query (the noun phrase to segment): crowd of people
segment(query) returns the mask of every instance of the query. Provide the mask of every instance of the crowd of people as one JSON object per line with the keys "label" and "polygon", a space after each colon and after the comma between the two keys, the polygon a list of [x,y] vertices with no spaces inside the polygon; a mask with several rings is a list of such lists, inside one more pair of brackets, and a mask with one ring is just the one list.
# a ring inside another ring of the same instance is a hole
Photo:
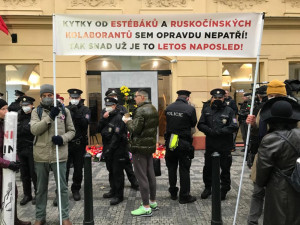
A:
{"label": "crowd of people", "polygon": [[[187,90],[177,90],[178,97],[175,102],[167,106],[165,111],[166,121],[165,143],[166,151],[165,159],[168,172],[170,199],[181,204],[194,203],[197,199],[191,193],[190,170],[194,156],[193,137],[195,127],[206,135],[203,174],[204,189],[201,194],[201,199],[207,199],[212,193],[212,154],[216,152],[220,154],[220,197],[223,202],[231,188],[231,179],[232,151],[235,151],[235,143],[237,132],[240,126],[243,140],[246,144],[247,131],[250,124],[250,141],[248,151],[247,164],[252,171],[253,188],[247,225],[256,225],[264,209],[264,224],[281,225],[293,225],[300,224],[300,216],[298,209],[300,202],[300,194],[290,184],[287,179],[294,170],[296,161],[299,156],[298,150],[300,134],[297,124],[300,119],[300,105],[288,90],[286,83],[274,80],[257,89],[253,114],[249,115],[251,103],[251,93],[245,93],[239,111],[234,100],[228,95],[228,91],[218,88],[211,90],[211,98],[203,104],[200,118],[197,122],[196,110],[190,99],[191,92]],[[31,201],[36,207],[35,225],[42,225],[46,223],[46,210],[49,173],[53,171],[56,183],[60,180],[60,195],[56,189],[57,196],[53,203],[57,207],[59,195],[61,199],[61,212],[64,225],[72,224],[69,218],[69,201],[68,184],[70,167],[74,168],[71,187],[72,196],[75,202],[81,200],[80,192],[83,176],[83,163],[85,148],[88,143],[87,134],[90,117],[90,111],[81,98],[82,91],[78,89],[68,89],[70,104],[65,107],[63,98],[57,95],[58,102],[54,105],[54,96],[53,85],[43,84],[40,90],[40,104],[34,109],[34,98],[27,96],[22,92],[16,91],[16,101],[9,106],[0,98],[0,148],[3,148],[3,121],[8,111],[18,111],[17,161],[4,161],[2,150],[0,157],[0,179],[2,179],[2,167],[16,172],[20,169],[24,195],[19,204],[24,205]],[[104,101],[105,107],[102,111],[97,131],[102,135],[103,149],[102,158],[106,164],[110,189],[102,198],[110,198],[110,205],[117,205],[124,200],[125,171],[133,189],[139,190],[142,203],[138,208],[131,211],[132,216],[152,217],[152,211],[158,210],[159,204],[156,197],[156,179],[154,171],[152,154],[156,151],[159,119],[157,109],[152,105],[147,90],[143,89],[136,91],[134,97],[137,106],[130,116],[126,108],[119,104],[117,90],[108,88]],[[26,225],[32,223],[21,221],[16,217],[15,224]],[[57,167],[57,148],[59,153],[59,167]],[[57,135],[55,131],[55,120],[57,120]],[[177,173],[179,169],[179,184],[177,184]],[[132,154],[132,164],[129,156],[129,150]]]}

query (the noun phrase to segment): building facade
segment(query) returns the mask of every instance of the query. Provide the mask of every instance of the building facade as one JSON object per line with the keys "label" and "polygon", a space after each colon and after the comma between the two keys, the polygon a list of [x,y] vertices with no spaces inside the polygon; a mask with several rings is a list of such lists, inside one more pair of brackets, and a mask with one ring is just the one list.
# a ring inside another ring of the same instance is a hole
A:
{"label": "building facade", "polygon": [[[39,100],[39,85],[46,83],[53,83],[52,14],[181,14],[235,12],[241,13],[250,12],[265,12],[265,20],[261,50],[258,82],[266,82],[273,80],[300,79],[300,0],[249,0],[245,1],[235,0],[80,0],[0,0],[0,14],[7,25],[10,33],[17,34],[17,43],[13,43],[10,36],[0,32],[0,92],[5,93],[7,100],[12,103],[15,89],[21,90],[27,94]],[[219,58],[197,57],[181,57],[175,56],[169,57],[101,56],[56,56],[56,91],[66,99],[65,103],[68,104],[67,89],[76,87],[83,90],[83,96],[86,100],[85,104],[94,109],[94,120],[98,120],[98,113],[101,109],[101,71],[114,70],[120,71],[141,70],[158,70],[159,104],[159,110],[161,114],[161,122],[160,133],[164,133],[163,109],[170,103],[176,99],[176,91],[180,89],[187,89],[192,91],[192,103],[196,106],[198,118],[200,117],[202,102],[210,98],[209,91],[214,88],[221,87],[230,91],[237,102],[241,102],[241,94],[250,90],[253,82],[256,62],[256,58]],[[195,142],[196,148],[203,148],[203,135],[198,131],[195,135]]]}

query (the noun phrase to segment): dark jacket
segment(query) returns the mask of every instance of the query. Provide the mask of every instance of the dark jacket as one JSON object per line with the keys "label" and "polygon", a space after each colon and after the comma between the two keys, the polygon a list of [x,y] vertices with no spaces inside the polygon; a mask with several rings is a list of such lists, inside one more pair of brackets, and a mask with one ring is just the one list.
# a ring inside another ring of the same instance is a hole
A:
{"label": "dark jacket", "polygon": [[127,129],[125,124],[122,120],[122,113],[117,109],[112,111],[107,119],[104,119],[100,120],[99,125],[99,130],[101,133],[103,145],[103,151],[105,155],[105,158],[113,157],[115,159],[128,158],[127,139]]}
{"label": "dark jacket", "polygon": [[136,109],[133,116],[133,120],[127,122],[126,124],[129,131],[131,135],[130,146],[130,150],[133,154],[138,153],[148,155],[153,153],[156,151],[157,133],[157,129],[159,122],[158,112],[154,106],[149,102],[145,102],[140,105]]}
{"label": "dark jacket", "polygon": [[173,133],[174,134],[178,134],[180,138],[181,137],[184,138],[186,137],[191,138],[191,128],[195,127],[197,121],[195,108],[192,106],[188,105],[188,102],[184,99],[179,97],[176,101],[168,106],[165,111],[167,125],[166,128],[167,137]]}
{"label": "dark jacket", "polygon": [[67,107],[70,111],[72,119],[75,129],[75,136],[73,139],[73,140],[80,139],[86,139],[87,135],[87,131],[89,123],[90,117],[90,112],[89,108],[83,105],[83,103],[79,103],[78,105],[71,105],[71,102]]}
{"label": "dark jacket", "polygon": [[256,181],[259,186],[266,186],[266,191],[264,215],[264,225],[300,225],[300,215],[299,211],[300,207],[300,194],[295,191],[285,178],[276,172],[276,167],[283,171],[286,175],[290,175],[294,168],[296,160],[299,157],[289,144],[278,135],[277,132],[286,137],[295,146],[299,147],[300,143],[300,129],[296,128],[289,131],[285,130],[273,132],[265,136],[262,141],[259,148],[258,153],[257,168]]}
{"label": "dark jacket", "polygon": [[18,111],[18,117],[17,136],[17,152],[19,152],[26,149],[33,151],[33,145],[34,135],[31,133],[30,128],[31,113],[25,114],[23,110],[22,109]]}
{"label": "dark jacket", "polygon": [[233,100],[231,96],[228,96],[228,98],[224,99],[224,101],[227,105],[228,106],[233,109],[235,115],[236,115],[238,114],[238,110],[235,100]]}
{"label": "dark jacket", "polygon": [[1,199],[0,203],[0,207],[2,207],[2,182],[3,172],[3,168],[8,168],[10,161],[3,159],[3,152],[4,136],[4,122],[1,118],[0,120],[0,199]]}
{"label": "dark jacket", "polygon": [[238,127],[237,124],[237,120],[235,119],[235,115],[233,111],[230,107],[225,104],[219,109],[214,109],[210,106],[203,109],[202,114],[198,123],[197,128],[206,135],[206,149],[218,151],[227,151],[233,149],[233,133],[237,131]]}

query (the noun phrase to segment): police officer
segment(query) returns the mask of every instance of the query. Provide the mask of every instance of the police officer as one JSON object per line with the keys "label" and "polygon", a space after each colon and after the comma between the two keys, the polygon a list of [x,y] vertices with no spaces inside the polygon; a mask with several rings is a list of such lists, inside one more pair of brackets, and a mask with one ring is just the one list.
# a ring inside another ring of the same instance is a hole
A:
{"label": "police officer", "polygon": [[15,90],[15,101],[10,104],[8,108],[9,113],[11,111],[17,112],[21,109],[20,102],[21,101],[20,98],[21,97],[25,95],[25,93],[21,91],[17,90]]}
{"label": "police officer", "polygon": [[221,175],[221,200],[225,200],[227,192],[231,189],[230,169],[232,161],[231,151],[233,147],[233,133],[237,131],[238,127],[237,122],[234,111],[224,102],[224,98],[225,92],[223,89],[214,89],[209,93],[212,95],[212,99],[210,107],[206,107],[202,112],[202,114],[198,123],[197,128],[206,135],[206,144],[205,159],[203,171],[203,180],[205,184],[205,188],[201,195],[201,199],[206,199],[211,194],[212,176],[212,160],[211,156],[213,152],[218,152],[220,155],[220,165],[222,170]]}
{"label": "police officer", "polygon": [[[188,104],[189,98],[191,92],[186,90],[177,90],[178,97],[176,101],[168,106],[165,111],[167,125],[166,126],[166,135],[165,133],[166,147],[167,149],[165,159],[168,170],[169,180],[169,191],[171,195],[172,200],[177,200],[178,187],[176,186],[177,180],[177,170],[179,165],[180,186],[179,199],[179,203],[183,204],[190,203],[196,201],[196,197],[190,195],[190,169],[192,161],[194,157],[194,149],[192,145],[192,138],[191,129],[196,126],[197,121],[195,108]],[[179,143],[173,146],[171,146],[175,142]]]}
{"label": "police officer", "polygon": [[[246,124],[246,120],[247,116],[250,112],[251,102],[251,93],[244,93],[242,99],[243,97],[243,102],[238,104],[240,104],[240,109],[238,113],[238,117],[239,125],[241,129],[242,138],[244,143],[244,147],[246,144],[246,140],[248,125]],[[243,149],[242,151],[244,151]]]}
{"label": "police officer", "polygon": [[[139,187],[138,182],[136,178],[134,173],[132,164],[128,155],[125,162],[125,166],[124,168],[128,178],[131,184],[131,188],[138,190]],[[115,89],[111,88],[109,88],[107,92],[105,93],[106,97],[110,97],[115,99],[118,100],[117,92]],[[117,108],[120,112],[123,115],[129,112],[127,110],[123,105],[117,104]],[[109,118],[107,117],[112,113],[110,113],[104,110],[101,112],[103,113],[102,117],[105,119]],[[113,115],[115,113],[113,112],[112,112]]]}
{"label": "police officer", "polygon": [[78,89],[68,89],[69,96],[70,102],[67,107],[71,113],[73,123],[76,131],[75,136],[68,144],[68,156],[66,177],[68,182],[69,171],[72,162],[73,163],[74,169],[73,178],[73,182],[71,188],[72,193],[74,201],[78,201],[81,199],[80,192],[83,175],[84,155],[86,151],[87,139],[87,131],[90,118],[90,112],[89,108],[80,103],[82,91]]}
{"label": "police officer", "polygon": [[102,118],[99,122],[99,131],[101,132],[103,144],[103,154],[105,154],[105,159],[106,165],[109,175],[110,191],[102,196],[105,198],[112,198],[109,205],[114,205],[118,204],[123,201],[124,189],[124,173],[123,171],[128,157],[127,140],[127,129],[125,124],[122,120],[122,114],[117,106],[118,101],[116,99],[109,97],[105,97],[104,101],[106,106],[105,111],[110,113],[107,119]]}
{"label": "police officer", "polygon": [[21,163],[20,169],[23,188],[24,198],[20,201],[20,205],[25,205],[32,200],[32,204],[35,204],[35,197],[32,196],[32,191],[31,182],[33,183],[35,194],[36,192],[37,178],[34,170],[33,149],[33,145],[34,135],[31,133],[30,128],[31,113],[34,107],[32,103],[36,100],[33,98],[28,96],[24,96],[20,98],[20,104],[22,108],[18,111],[18,115],[17,138],[17,153]]}

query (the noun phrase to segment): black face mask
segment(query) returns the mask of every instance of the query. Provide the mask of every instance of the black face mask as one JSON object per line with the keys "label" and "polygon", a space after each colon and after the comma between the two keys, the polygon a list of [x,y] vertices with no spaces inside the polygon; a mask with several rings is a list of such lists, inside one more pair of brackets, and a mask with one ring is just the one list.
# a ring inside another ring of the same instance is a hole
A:
{"label": "black face mask", "polygon": [[220,100],[214,100],[212,104],[212,108],[214,109],[218,109],[222,107],[223,106],[223,102]]}

